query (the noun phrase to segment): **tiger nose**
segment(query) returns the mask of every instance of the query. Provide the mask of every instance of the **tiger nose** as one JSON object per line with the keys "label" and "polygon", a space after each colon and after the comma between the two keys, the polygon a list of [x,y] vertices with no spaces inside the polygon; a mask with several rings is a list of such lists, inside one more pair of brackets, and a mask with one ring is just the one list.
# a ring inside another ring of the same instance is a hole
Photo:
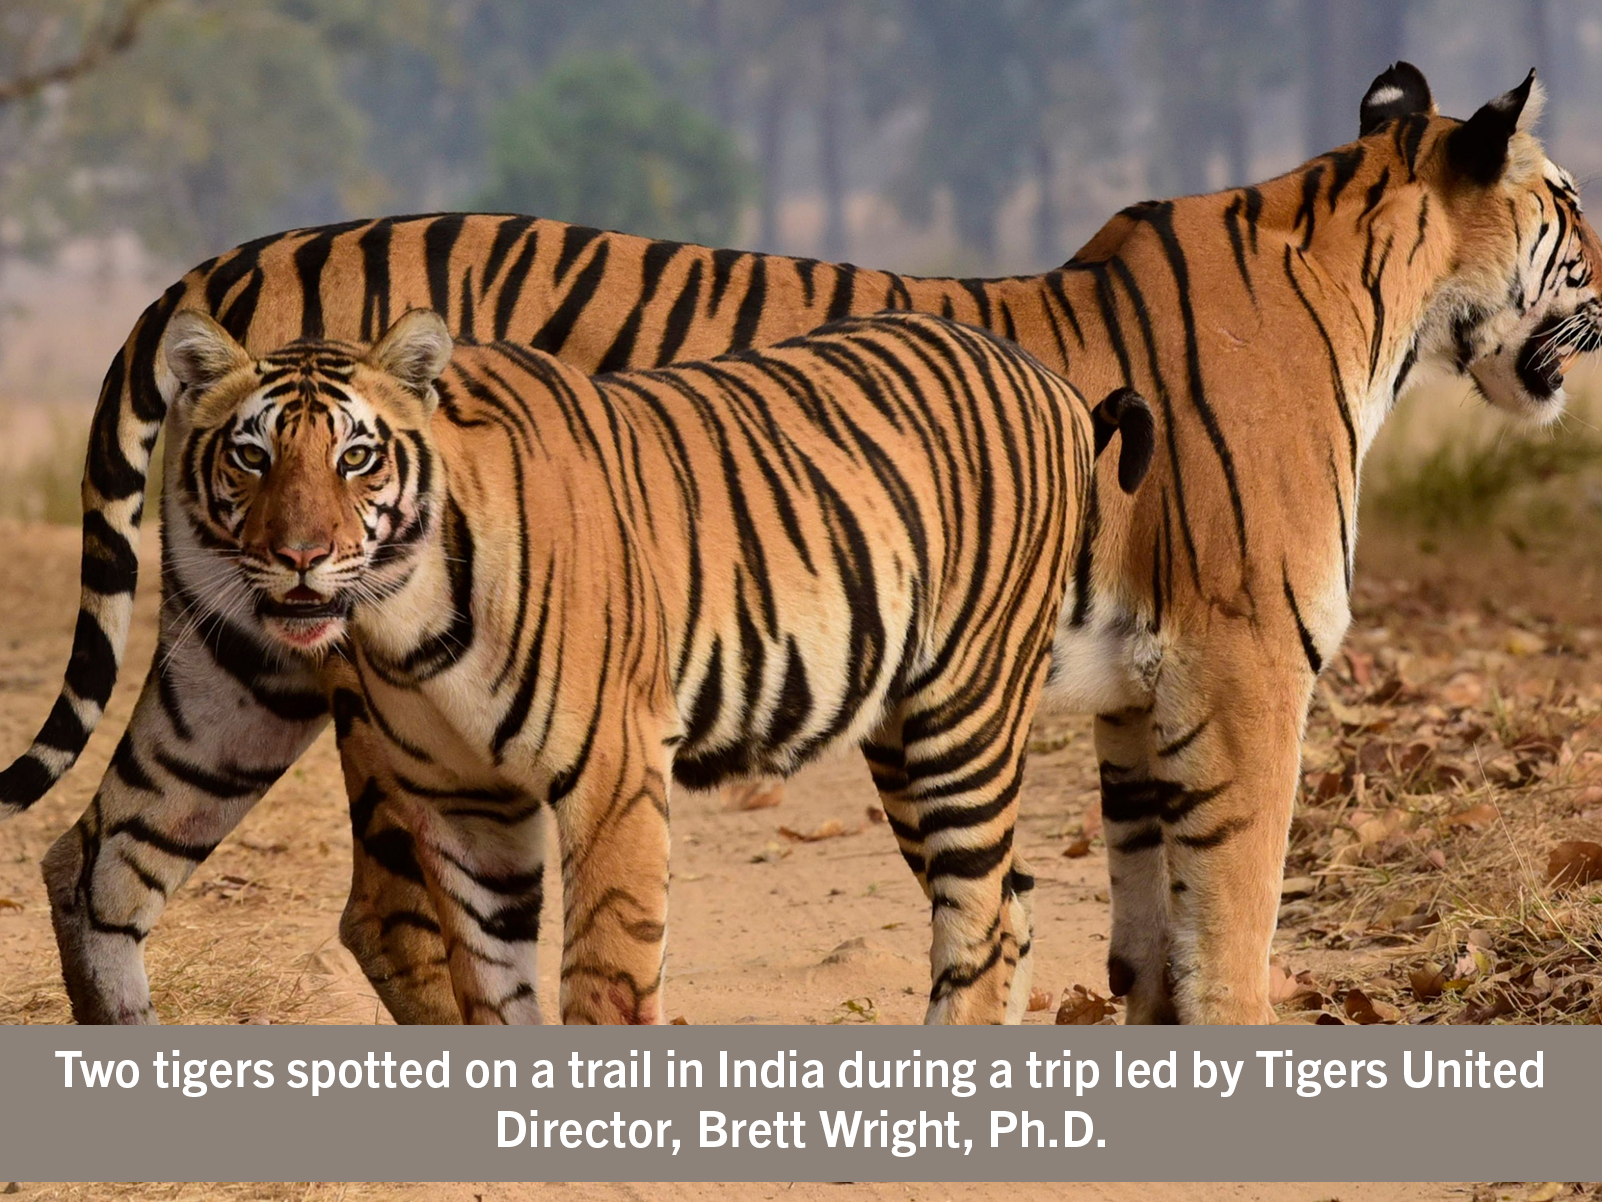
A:
{"label": "tiger nose", "polygon": [[279,559],[298,571],[307,572],[332,554],[332,546],[328,544],[295,543],[291,545],[281,546],[275,549],[275,553]]}

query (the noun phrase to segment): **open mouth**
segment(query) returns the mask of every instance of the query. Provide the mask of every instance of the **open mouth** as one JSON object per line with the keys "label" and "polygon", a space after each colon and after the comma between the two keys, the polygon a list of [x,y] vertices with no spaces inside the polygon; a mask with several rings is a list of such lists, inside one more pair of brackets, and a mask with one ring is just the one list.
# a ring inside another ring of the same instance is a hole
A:
{"label": "open mouth", "polygon": [[350,605],[347,599],[338,594],[326,598],[304,585],[299,585],[292,589],[281,600],[263,596],[257,603],[257,613],[263,617],[297,620],[309,620],[329,618],[343,619],[348,616]]}
{"label": "open mouth", "polygon": [[1543,400],[1552,397],[1562,388],[1564,380],[1564,350],[1551,339],[1545,339],[1538,333],[1527,341],[1516,362],[1516,372],[1521,383],[1532,396]]}
{"label": "open mouth", "polygon": [[1522,386],[1537,400],[1549,400],[1563,387],[1566,368],[1575,357],[1602,348],[1602,330],[1598,329],[1594,314],[1582,310],[1566,315],[1553,315],[1544,320],[1524,344],[1515,362],[1515,371]]}
{"label": "open mouth", "polygon": [[282,599],[263,597],[257,602],[257,612],[267,630],[277,639],[299,650],[309,651],[331,642],[342,633],[350,608],[349,600],[340,594],[325,598],[306,586],[300,585],[289,591]]}

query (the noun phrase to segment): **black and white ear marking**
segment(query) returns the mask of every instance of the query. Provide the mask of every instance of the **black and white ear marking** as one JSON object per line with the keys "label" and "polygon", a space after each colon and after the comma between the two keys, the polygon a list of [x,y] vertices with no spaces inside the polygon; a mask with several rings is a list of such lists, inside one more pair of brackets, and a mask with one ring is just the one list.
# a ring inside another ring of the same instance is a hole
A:
{"label": "black and white ear marking", "polygon": [[179,382],[197,395],[208,390],[228,375],[251,364],[250,356],[228,331],[207,314],[199,310],[187,309],[175,313],[169,321],[162,340],[162,356]]}
{"label": "black and white ear marking", "polygon": [[1435,112],[1435,104],[1428,84],[1420,69],[1407,62],[1399,60],[1375,78],[1360,104],[1360,136],[1369,136],[1391,119],[1416,114],[1431,114]]}
{"label": "black and white ear marking", "polygon": [[432,385],[447,365],[453,350],[453,340],[443,319],[431,309],[412,309],[392,324],[366,358],[370,365],[392,376],[423,398],[432,396]]}
{"label": "black and white ear marking", "polygon": [[1532,68],[1524,81],[1517,87],[1487,102],[1469,119],[1451,133],[1448,140],[1448,158],[1451,166],[1461,174],[1482,185],[1489,185],[1499,178],[1507,162],[1508,145],[1535,84],[1536,72]]}

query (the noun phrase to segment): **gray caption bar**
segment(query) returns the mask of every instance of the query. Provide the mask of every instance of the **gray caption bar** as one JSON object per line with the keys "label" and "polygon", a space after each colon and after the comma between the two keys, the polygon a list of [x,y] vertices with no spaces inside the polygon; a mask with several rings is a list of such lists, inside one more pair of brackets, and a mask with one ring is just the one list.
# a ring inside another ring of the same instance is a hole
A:
{"label": "gray caption bar", "polygon": [[1436,1180],[1448,1148],[1454,1177],[1490,1180],[1602,1179],[1601,1036],[1587,1028],[1188,1028],[1032,1027],[1007,1029],[831,1027],[583,1028],[39,1028],[0,1030],[5,1083],[0,1139],[0,1177],[36,1180],[358,1180],[834,1181],[1177,1180]]}

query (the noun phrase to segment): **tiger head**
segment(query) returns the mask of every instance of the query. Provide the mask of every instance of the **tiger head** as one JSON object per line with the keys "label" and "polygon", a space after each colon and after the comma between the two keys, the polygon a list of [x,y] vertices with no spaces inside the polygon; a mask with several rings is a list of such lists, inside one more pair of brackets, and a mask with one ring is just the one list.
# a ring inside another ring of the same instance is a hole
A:
{"label": "tiger head", "polygon": [[1555,419],[1564,408],[1564,368],[1573,355],[1602,348],[1602,302],[1597,291],[1602,245],[1582,213],[1574,178],[1551,161],[1531,131],[1545,100],[1533,70],[1519,86],[1488,102],[1466,121],[1440,117],[1423,74],[1401,61],[1376,78],[1360,105],[1361,147],[1389,158],[1391,171],[1421,183],[1426,191],[1414,235],[1390,251],[1411,256],[1444,231],[1436,246],[1445,266],[1415,347],[1418,358],[1469,378],[1488,403],[1544,424]]}
{"label": "tiger head", "polygon": [[206,594],[223,613],[254,626],[274,644],[316,657],[343,637],[353,604],[389,595],[407,576],[415,549],[432,529],[438,487],[428,426],[438,400],[433,384],[452,352],[452,340],[441,318],[427,310],[409,311],[369,350],[340,343],[303,340],[256,360],[215,320],[195,309],[175,313],[164,336],[162,359],[174,379],[177,447],[167,491],[196,547],[177,564],[191,591]]}

